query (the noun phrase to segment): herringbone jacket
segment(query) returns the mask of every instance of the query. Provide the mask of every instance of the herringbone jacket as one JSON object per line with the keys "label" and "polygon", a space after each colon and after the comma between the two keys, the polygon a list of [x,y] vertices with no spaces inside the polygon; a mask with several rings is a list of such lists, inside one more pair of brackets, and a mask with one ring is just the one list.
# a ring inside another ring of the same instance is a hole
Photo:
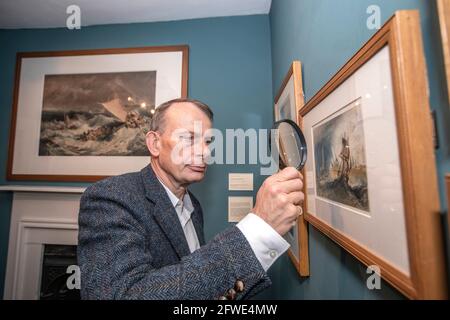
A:
{"label": "herringbone jacket", "polygon": [[237,281],[241,281],[237,295],[230,295],[240,299],[248,298],[269,286],[271,282],[241,231],[235,226],[230,227],[205,244],[203,229],[203,218],[200,204],[193,194],[189,192],[194,208],[192,219],[201,247],[191,254],[176,212],[166,192],[149,165],[138,172],[130,173],[101,180],[87,188],[80,201],[79,224],[78,261],[81,272],[81,295],[83,299],[217,299],[229,296],[230,289],[235,288]]}

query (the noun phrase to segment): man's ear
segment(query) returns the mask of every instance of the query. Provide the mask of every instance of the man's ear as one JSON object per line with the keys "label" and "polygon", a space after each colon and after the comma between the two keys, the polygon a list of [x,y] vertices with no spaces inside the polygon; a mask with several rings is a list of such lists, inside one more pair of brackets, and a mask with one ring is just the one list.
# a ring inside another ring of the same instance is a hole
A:
{"label": "man's ear", "polygon": [[152,157],[156,157],[159,156],[161,147],[161,142],[159,133],[154,131],[149,131],[146,135],[146,144],[149,151]]}

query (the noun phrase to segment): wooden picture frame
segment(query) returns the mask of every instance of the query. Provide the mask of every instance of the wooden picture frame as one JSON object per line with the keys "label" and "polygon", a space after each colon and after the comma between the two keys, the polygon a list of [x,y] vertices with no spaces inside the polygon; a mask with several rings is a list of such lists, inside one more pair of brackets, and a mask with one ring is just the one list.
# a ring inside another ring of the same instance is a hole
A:
{"label": "wooden picture frame", "polygon": [[[298,116],[300,108],[304,105],[304,97],[302,81],[301,61],[293,61],[277,95],[274,102],[274,118],[276,122],[283,119],[289,119],[301,126]],[[286,234],[285,238],[291,245],[288,254],[296,269],[300,276],[305,277],[310,275],[309,263],[308,240],[308,226],[303,214],[297,219],[297,225]],[[303,205],[303,212],[306,212],[305,202]]]}
{"label": "wooden picture frame", "polygon": [[7,180],[94,182],[107,177],[133,171],[137,171],[148,164],[149,158],[148,151],[145,146],[145,129],[154,108],[165,101],[187,96],[189,49],[187,45],[171,46],[124,48],[43,52],[21,52],[17,53],[7,171]]}
{"label": "wooden picture frame", "polygon": [[447,197],[447,215],[448,220],[447,222],[449,227],[450,225],[450,216],[448,213],[449,211],[450,213],[450,173],[447,173],[445,177],[446,193]]}
{"label": "wooden picture frame", "polygon": [[445,69],[446,73],[448,93],[450,94],[450,0],[437,0],[437,5],[440,27],[441,35],[443,51]]}
{"label": "wooden picture frame", "polygon": [[[444,251],[440,221],[439,203],[431,117],[427,93],[428,83],[421,33],[419,11],[407,11],[398,11],[324,86],[300,111],[303,127],[309,150],[313,150],[312,158],[306,168],[305,183],[307,187],[305,217],[307,221],[350,253],[367,266],[375,265],[380,268],[381,277],[410,299],[447,299]],[[353,95],[357,96],[360,90],[372,90],[360,100],[352,103],[365,107],[362,120],[365,135],[366,161],[383,161],[392,157],[386,152],[396,146],[397,161],[385,164],[393,171],[380,170],[375,166],[365,165],[368,181],[368,191],[371,214],[367,216],[350,213],[358,210],[349,206],[317,196],[323,177],[314,170],[314,161],[321,158],[314,149],[321,141],[314,136],[313,128],[319,128],[319,122],[312,124],[321,115],[344,105],[334,106]],[[370,189],[374,185],[388,186],[391,182],[393,187]],[[374,205],[371,201],[373,194],[378,200]],[[395,221],[391,225],[377,222]],[[376,141],[371,147],[366,141]],[[310,145],[313,136],[315,145]],[[370,151],[379,150],[379,154]]]}

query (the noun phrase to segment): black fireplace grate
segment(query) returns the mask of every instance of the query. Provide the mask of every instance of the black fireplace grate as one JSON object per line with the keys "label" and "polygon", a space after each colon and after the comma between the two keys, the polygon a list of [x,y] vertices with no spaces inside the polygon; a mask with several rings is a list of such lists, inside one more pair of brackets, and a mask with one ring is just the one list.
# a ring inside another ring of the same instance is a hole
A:
{"label": "black fireplace grate", "polygon": [[44,247],[40,293],[40,300],[80,300],[80,290],[75,288],[69,289],[67,285],[67,280],[72,274],[67,272],[68,267],[72,265],[77,265],[77,246],[71,245],[61,245],[45,244]]}

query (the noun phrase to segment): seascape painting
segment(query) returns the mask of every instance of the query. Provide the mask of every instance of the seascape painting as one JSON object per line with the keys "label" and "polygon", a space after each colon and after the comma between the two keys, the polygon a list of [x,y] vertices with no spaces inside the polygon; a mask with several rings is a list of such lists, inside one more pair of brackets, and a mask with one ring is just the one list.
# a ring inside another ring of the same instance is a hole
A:
{"label": "seascape painting", "polygon": [[148,125],[155,107],[156,71],[140,71],[136,72],[121,72],[105,73],[45,75],[43,93],[43,102],[40,128],[39,151],[39,156],[148,156],[148,152],[145,141],[145,131]]}
{"label": "seascape painting", "polygon": [[336,116],[332,116],[313,127],[314,158],[317,196],[368,212],[370,211],[368,192],[367,169],[365,147],[365,141],[361,107],[361,99],[358,99],[343,108],[344,112]]}

